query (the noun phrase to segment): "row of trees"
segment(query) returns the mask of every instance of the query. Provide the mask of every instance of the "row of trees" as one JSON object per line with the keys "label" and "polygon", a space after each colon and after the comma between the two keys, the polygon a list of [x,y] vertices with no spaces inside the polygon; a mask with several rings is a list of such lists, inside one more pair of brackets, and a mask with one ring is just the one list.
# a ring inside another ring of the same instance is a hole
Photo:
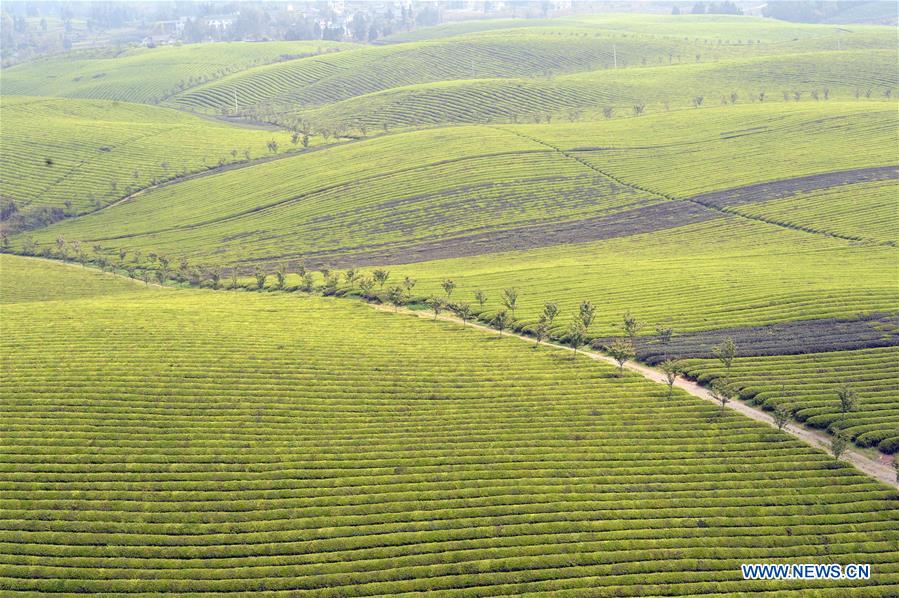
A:
{"label": "row of trees", "polygon": [[[301,265],[291,270],[283,263],[272,272],[257,265],[253,271],[253,286],[242,283],[239,271],[235,267],[229,271],[230,285],[223,285],[224,269],[220,266],[191,266],[187,258],[179,258],[176,263],[164,254],[119,248],[113,256],[95,244],[90,255],[82,243],[57,237],[55,253],[45,246],[40,253],[46,257],[57,257],[65,261],[75,260],[84,265],[92,262],[107,271],[124,270],[130,278],[162,284],[172,281],[193,286],[205,286],[214,289],[320,292],[324,295],[359,295],[363,300],[392,305],[397,312],[401,306],[419,302],[413,293],[418,281],[408,276],[394,282],[388,269],[378,268],[369,273],[353,268],[340,272],[320,267],[321,283],[317,285],[314,272]],[[535,324],[523,324],[516,319],[516,311],[520,305],[521,291],[513,287],[502,289],[500,295],[501,308],[491,315],[484,309],[489,298],[483,289],[472,291],[473,302],[453,299],[458,284],[448,277],[441,282],[442,295],[431,294],[420,302],[434,313],[435,321],[446,310],[467,325],[477,318],[493,328],[502,336],[509,329],[534,337],[536,348],[549,341],[556,340],[572,349],[572,360],[590,340],[590,330],[596,320],[597,308],[590,300],[581,301],[565,327],[558,325],[561,311],[557,302],[545,302]],[[724,375],[715,378],[709,386],[709,395],[719,403],[722,416],[729,403],[740,395],[738,386],[732,382],[732,367],[737,355],[737,347],[733,338],[726,338],[711,351],[724,368]],[[637,338],[646,325],[628,310],[623,314],[619,326],[624,334],[600,346],[618,365],[618,376],[623,375],[625,365],[636,358]],[[849,439],[841,430],[849,413],[858,410],[858,394],[850,384],[844,382],[834,390],[840,404],[841,420],[832,425],[831,452],[837,460],[848,450]],[[675,382],[684,372],[681,362],[667,353],[674,332],[671,327],[656,326],[654,340],[663,347],[665,359],[659,366],[667,386],[667,397],[672,399]],[[778,430],[784,430],[793,416],[790,407],[782,402],[773,409],[772,418]],[[299,285],[287,286],[288,277],[291,273],[299,276]],[[35,254],[36,245],[31,240],[24,252]],[[787,397],[786,389],[782,386],[782,396]]]}
{"label": "row of trees", "polygon": [[[555,119],[563,118],[569,122],[577,122],[582,120],[587,105],[568,108],[560,113],[546,111],[523,114],[514,113],[507,116],[497,114],[499,121],[507,120],[514,123],[532,122],[536,124],[551,124]],[[317,132],[324,140],[345,138],[349,139],[366,137],[369,126],[363,119],[358,119],[350,123],[336,123],[328,127],[321,127]],[[807,98],[816,101],[828,101],[834,96],[830,88],[820,89],[783,89],[779,94],[785,102],[798,102]],[[763,89],[757,92],[744,92],[732,91],[720,96],[720,105],[733,105],[741,102],[762,103],[771,100],[771,94]],[[599,109],[604,119],[611,119],[618,115],[640,116],[646,113],[647,105],[646,101],[634,101],[628,106],[604,106]],[[854,99],[859,100],[863,97],[869,99],[880,95],[888,99],[892,97],[892,89],[888,88],[878,91],[872,88],[856,88],[853,92]],[[466,113],[465,118],[456,119],[446,114],[441,122],[494,122],[494,116],[489,114],[475,115],[471,119],[471,113]],[[295,144],[300,137],[294,124],[282,121],[279,116],[274,115],[269,118],[254,113],[255,118],[293,129],[292,138]],[[713,103],[707,95],[699,94],[689,98],[689,105],[696,108]],[[665,112],[670,111],[674,103],[669,99],[663,99],[659,102]],[[308,135],[313,134],[310,125],[306,123],[307,133],[302,134],[303,146],[308,148]],[[386,122],[380,125],[384,133],[389,132],[391,124]]]}

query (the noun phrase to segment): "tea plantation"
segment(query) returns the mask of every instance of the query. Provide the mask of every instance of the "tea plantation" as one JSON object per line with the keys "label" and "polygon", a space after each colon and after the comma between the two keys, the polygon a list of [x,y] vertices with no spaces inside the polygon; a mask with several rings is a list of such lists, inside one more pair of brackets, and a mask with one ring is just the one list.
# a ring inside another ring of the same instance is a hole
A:
{"label": "tea plantation", "polygon": [[[785,435],[682,393],[666,400],[664,388],[633,376],[617,377],[612,368],[453,324],[378,313],[356,302],[303,296],[143,289],[137,285],[132,293],[70,299],[64,289],[37,305],[28,298],[48,291],[19,290],[16,302],[4,305],[0,489],[0,588],[6,591],[128,593],[140,592],[395,595],[426,591],[463,595],[603,592],[634,595],[758,592],[889,595],[899,587],[895,492]],[[741,580],[740,563],[762,561],[797,562],[871,562],[874,575],[868,582],[765,582]],[[42,265],[26,283],[20,281],[33,262],[2,255],[3,286],[39,284],[47,268],[70,280],[84,275],[80,268]]]}
{"label": "tea plantation", "polygon": [[[362,39],[346,32],[364,24],[378,41],[255,41],[102,46],[113,31],[98,32],[97,47],[46,55],[3,68],[0,125],[0,595],[499,596],[899,596],[899,495],[892,478],[899,448],[899,178],[896,25],[807,24],[731,15],[606,14],[461,20],[420,28],[421,3],[402,3],[401,24],[388,35],[376,4],[310,3],[297,9],[246,2],[244,18],[294,13],[270,33],[279,40],[302,35],[292,26],[326,9],[317,36]],[[741,563],[870,563],[870,580],[743,580]],[[465,11],[469,3],[446,3],[437,18]],[[73,25],[51,19],[49,34]],[[540,10],[532,3],[497,10]]]}
{"label": "tea plantation", "polygon": [[298,42],[199,44],[146,48],[79,50],[67,54],[43,58],[5,69],[3,73],[4,95],[23,95],[102,99],[150,103],[158,103],[178,92],[224,76],[235,71],[287,59],[313,55],[354,47],[327,41],[305,41]]}
{"label": "tea plantation", "polygon": [[40,207],[63,207],[69,215],[95,210],[142,188],[194,172],[273,154],[267,143],[274,140],[280,151],[295,148],[286,132],[256,130],[212,122],[166,109],[118,102],[14,96],[5,96],[0,103],[0,116],[3,120],[0,189],[4,198],[15,201],[19,208]]}
{"label": "tea plantation", "polygon": [[[716,361],[691,360],[684,363],[686,370],[701,380],[726,377],[738,386],[742,395],[770,409],[782,404],[788,407],[798,420],[815,427],[841,430],[862,446],[877,446],[889,454],[899,450],[899,419],[897,415],[899,391],[899,361],[896,346],[866,350],[779,356],[751,357],[737,359],[729,372]],[[855,403],[849,410],[843,411],[839,398],[842,385],[848,385],[855,398]]]}

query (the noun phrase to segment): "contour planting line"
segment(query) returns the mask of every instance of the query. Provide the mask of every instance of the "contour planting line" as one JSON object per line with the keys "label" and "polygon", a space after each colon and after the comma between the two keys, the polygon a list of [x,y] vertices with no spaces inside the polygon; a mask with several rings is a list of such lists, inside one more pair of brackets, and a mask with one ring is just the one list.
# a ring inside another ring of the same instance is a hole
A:
{"label": "contour planting line", "polygon": [[551,148],[566,157],[577,161],[604,176],[624,186],[667,199],[671,201],[688,202],[710,210],[776,226],[790,230],[794,230],[816,235],[830,237],[852,242],[862,241],[878,245],[889,246],[895,246],[892,242],[886,242],[840,234],[795,224],[789,224],[759,216],[746,214],[729,206],[720,206],[710,202],[703,201],[694,196],[683,198],[628,182],[602,170],[598,167],[551,144],[534,137],[529,136],[512,129],[508,129],[514,134]]}

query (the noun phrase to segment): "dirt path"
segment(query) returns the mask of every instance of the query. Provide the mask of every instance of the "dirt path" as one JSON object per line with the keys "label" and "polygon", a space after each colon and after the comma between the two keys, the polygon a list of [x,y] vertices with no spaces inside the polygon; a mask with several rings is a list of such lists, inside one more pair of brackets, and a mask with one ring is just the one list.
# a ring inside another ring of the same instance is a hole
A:
{"label": "dirt path", "polygon": [[[898,487],[892,460],[887,458],[879,459],[869,457],[855,449],[849,448],[841,458],[865,474],[892,487]],[[820,432],[788,424],[783,430],[817,449],[828,451],[830,444],[830,436]],[[775,427],[771,416],[761,410],[737,400],[728,403],[727,407],[749,418]],[[656,369],[636,362],[629,362],[624,368],[657,383],[666,384],[664,373]],[[678,378],[674,386],[696,397],[718,404],[711,396],[707,389],[692,381]],[[396,310],[389,306],[378,304],[362,303],[376,310],[392,313],[396,312],[425,319],[434,319],[430,313],[405,309]],[[480,323],[470,322],[466,324],[457,317],[442,315],[436,319],[469,326],[496,335],[496,330]],[[611,358],[601,353],[589,350],[579,350],[580,354],[594,360],[617,367],[617,363]],[[81,264],[30,256],[18,256],[35,260],[50,261],[58,264],[62,263],[73,268],[82,268]],[[529,343],[536,342],[532,337],[507,331],[504,335],[518,338]],[[102,272],[105,274],[131,281],[139,285],[145,283],[114,272]],[[542,341],[541,345],[567,351],[571,349],[554,342]],[[174,290],[179,289],[150,282],[150,286]]]}
{"label": "dirt path", "polygon": [[[855,449],[848,449],[840,459],[849,463],[865,474],[893,487],[899,487],[891,460],[871,458]],[[789,423],[783,430],[815,448],[828,452],[831,443],[830,436],[824,433],[794,425]],[[727,403],[728,408],[754,420],[776,427],[771,416],[762,410],[751,406],[739,400]],[[630,362],[625,365],[625,369],[639,374],[647,379],[660,384],[667,384],[665,376],[660,370],[635,362]],[[718,404],[706,388],[693,381],[678,377],[676,387],[696,397]],[[616,360],[601,353],[590,350],[579,350],[580,354],[594,360],[618,367]],[[434,319],[432,314],[401,308],[400,313],[430,319]],[[467,325],[497,335],[496,330],[485,325],[471,322]],[[516,337],[529,343],[536,343],[533,338],[513,332],[508,332],[504,335]],[[572,350],[556,343],[544,341],[539,344],[567,351]],[[369,304],[373,308],[381,311],[394,312],[393,308],[385,305]],[[452,316],[440,315],[440,320],[463,324],[461,320]]]}

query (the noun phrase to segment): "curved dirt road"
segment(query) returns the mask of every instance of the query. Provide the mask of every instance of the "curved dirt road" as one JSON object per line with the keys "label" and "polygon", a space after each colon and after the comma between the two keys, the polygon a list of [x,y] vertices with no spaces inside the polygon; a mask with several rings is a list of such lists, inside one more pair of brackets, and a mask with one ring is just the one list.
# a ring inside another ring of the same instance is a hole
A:
{"label": "curved dirt road", "polygon": [[[881,461],[871,458],[852,448],[846,450],[841,459],[849,463],[865,474],[893,487],[898,487],[895,471],[891,461]],[[783,430],[815,448],[829,452],[830,436],[824,433],[789,424]],[[752,419],[775,427],[772,417],[762,410],[751,406],[739,400],[735,400],[728,403],[726,407]],[[718,404],[706,388],[691,380],[687,380],[679,377],[675,383],[676,387],[696,397]],[[624,367],[656,383],[667,384],[664,373],[656,369],[639,363],[629,362]],[[580,350],[579,353],[591,359],[618,367],[617,362],[609,356],[590,350]],[[433,319],[433,314],[403,309],[399,312],[423,318]],[[469,326],[496,334],[496,330],[479,323],[470,322]],[[513,332],[506,332],[506,336],[513,336],[531,343],[536,342],[533,338]],[[376,310],[394,312],[393,308],[384,305],[368,304]],[[539,344],[565,350],[572,350],[556,343],[543,341]],[[437,316],[441,320],[464,324],[461,320],[452,316]]]}

